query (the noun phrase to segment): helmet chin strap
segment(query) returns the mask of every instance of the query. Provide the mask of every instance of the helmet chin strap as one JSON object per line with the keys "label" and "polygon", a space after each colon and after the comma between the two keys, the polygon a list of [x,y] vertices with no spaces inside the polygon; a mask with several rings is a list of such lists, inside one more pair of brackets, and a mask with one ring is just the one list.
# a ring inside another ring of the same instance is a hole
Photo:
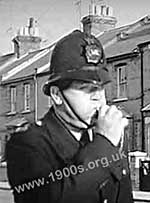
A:
{"label": "helmet chin strap", "polygon": [[87,129],[93,128],[95,125],[95,123],[98,117],[98,111],[97,109],[95,116],[94,114],[93,121],[92,120],[91,124],[89,124],[80,117],[76,112],[66,97],[63,92],[64,91],[60,91],[61,94],[63,99],[64,99],[65,102],[68,106],[72,112],[79,121],[87,126]]}

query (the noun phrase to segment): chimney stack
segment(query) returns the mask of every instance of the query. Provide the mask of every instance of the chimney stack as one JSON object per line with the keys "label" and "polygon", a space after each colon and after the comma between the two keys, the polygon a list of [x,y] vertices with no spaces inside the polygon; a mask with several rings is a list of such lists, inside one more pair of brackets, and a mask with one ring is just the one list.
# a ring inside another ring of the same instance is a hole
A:
{"label": "chimney stack", "polygon": [[33,17],[29,18],[29,21],[27,26],[23,27],[20,28],[17,35],[13,40],[14,44],[14,51],[17,55],[18,58],[23,55],[29,52],[38,50],[39,49],[40,49],[41,38],[39,36],[39,31],[37,26],[37,22],[32,18]]}
{"label": "chimney stack", "polygon": [[87,34],[99,35],[99,34],[109,30],[115,28],[116,22],[117,24],[117,20],[113,15],[113,8],[107,5],[102,2],[100,3],[96,3],[92,2],[90,6],[89,13],[89,15],[84,17],[83,17],[82,21],[83,25],[83,31],[89,33]]}

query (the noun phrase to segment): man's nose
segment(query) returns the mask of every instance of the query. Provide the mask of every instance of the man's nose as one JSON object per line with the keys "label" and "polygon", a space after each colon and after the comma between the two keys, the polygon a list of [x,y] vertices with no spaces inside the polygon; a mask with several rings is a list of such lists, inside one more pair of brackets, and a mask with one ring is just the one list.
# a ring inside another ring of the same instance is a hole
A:
{"label": "man's nose", "polygon": [[93,92],[91,96],[91,100],[100,102],[101,103],[106,103],[105,92],[104,90],[100,90],[102,91],[97,91]]}

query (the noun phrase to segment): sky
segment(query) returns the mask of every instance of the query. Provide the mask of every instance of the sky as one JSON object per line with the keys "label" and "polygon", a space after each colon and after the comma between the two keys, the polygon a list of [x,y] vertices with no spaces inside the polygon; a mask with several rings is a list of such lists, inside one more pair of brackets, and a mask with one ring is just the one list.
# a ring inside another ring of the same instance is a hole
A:
{"label": "sky", "polygon": [[[80,17],[79,13],[79,8],[75,3],[79,0],[0,0],[0,29],[1,27],[0,36],[0,55],[8,54],[13,52],[13,45],[12,40],[15,36],[19,28],[23,26],[26,26],[29,18],[33,17],[37,20],[40,33],[40,35],[42,38],[42,47],[48,46],[59,39],[63,36],[68,33],[74,29],[79,28],[80,23],[79,22]],[[150,15],[150,0],[104,0],[104,2],[112,7],[114,11],[114,15],[117,19],[117,27],[125,25],[130,24],[138,20],[147,15]],[[91,0],[81,0],[81,16],[84,16],[88,14],[88,10]],[[99,0],[100,2],[103,0]]]}

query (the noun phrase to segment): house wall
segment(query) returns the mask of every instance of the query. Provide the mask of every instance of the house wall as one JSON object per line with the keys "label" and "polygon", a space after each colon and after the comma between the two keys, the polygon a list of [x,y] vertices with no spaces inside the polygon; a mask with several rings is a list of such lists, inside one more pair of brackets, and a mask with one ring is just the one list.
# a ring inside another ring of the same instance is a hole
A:
{"label": "house wall", "polygon": [[145,50],[144,53],[144,60],[143,58],[144,62],[144,91],[145,89],[144,94],[144,106],[145,106],[150,103],[150,52],[149,48]]}
{"label": "house wall", "polygon": [[[21,81],[13,82],[0,86],[1,101],[0,104],[1,111],[0,112],[0,154],[3,153],[3,143],[8,132],[7,129],[7,124],[18,118],[24,118],[28,120],[30,122],[34,122],[35,120],[35,99],[36,95],[35,86],[35,81],[33,77],[31,78],[33,79],[25,79]],[[45,95],[44,94],[42,89],[43,85],[47,80],[48,79],[48,75],[45,75],[37,77],[37,116],[38,120],[44,116],[44,115],[48,110],[50,106],[49,103],[50,105],[49,97]],[[16,105],[16,113],[11,113],[10,110],[10,88],[15,85],[16,89],[17,98]],[[30,111],[24,111],[24,84],[30,84]]]}
{"label": "house wall", "polygon": [[[132,150],[141,150],[142,145],[141,116],[141,61],[140,56],[137,56],[137,57],[120,60],[115,61],[115,60],[108,64],[108,66],[110,73],[112,77],[112,82],[107,88],[107,96],[110,104],[113,104],[121,106],[127,112],[131,115],[130,121],[129,132],[130,147],[128,147]],[[118,63],[125,64],[126,62],[127,78],[127,99],[123,100],[119,99],[117,99],[117,70],[116,65],[120,64]],[[144,53],[143,64],[144,62],[144,68],[143,72],[144,76],[144,106],[148,104],[150,101],[150,51],[147,49]],[[145,138],[146,138],[145,142],[147,142],[147,131],[145,131],[146,133]]]}
{"label": "house wall", "polygon": [[[7,137],[9,133],[7,129],[7,124],[18,118],[25,118],[30,121],[33,121],[34,119],[34,105],[35,101],[34,94],[34,81],[30,79],[31,80],[26,80],[18,82],[12,82],[9,84],[0,86],[1,100],[0,105],[1,109],[0,114],[0,140],[2,140],[2,142],[0,144],[0,154],[3,154],[5,146],[6,138]],[[25,83],[29,83],[31,86],[31,92],[30,97],[31,95],[30,106],[30,111],[26,112],[24,110],[24,85]],[[17,98],[16,103],[16,113],[11,113],[10,110],[10,88],[13,86],[17,87],[16,88],[16,94]]]}
{"label": "house wall", "polygon": [[37,95],[38,101],[38,106],[37,104],[38,108],[38,114],[37,116],[38,120],[41,119],[48,110],[50,106],[50,98],[43,93],[43,89],[42,89],[44,84],[48,79],[49,76],[47,75],[42,75],[44,76],[39,76],[37,77],[38,89]]}
{"label": "house wall", "polygon": [[[34,104],[35,100],[34,95],[35,90],[34,89],[34,83],[33,79],[28,79],[30,80],[26,80],[17,82],[13,82],[5,86],[4,86],[3,90],[4,98],[3,98],[5,105],[5,112],[6,123],[11,121],[13,119],[20,117],[20,118],[23,117],[27,118],[30,122],[30,120],[33,120],[34,116]],[[13,86],[17,87],[16,88],[17,99],[16,104],[16,112],[15,114],[11,114],[10,111],[10,88]],[[30,111],[24,111],[24,84],[30,84]]]}
{"label": "house wall", "polygon": [[0,87],[0,157],[1,157],[4,151],[5,145],[5,137],[6,133],[5,124],[5,117],[4,110],[5,106],[6,106],[4,101],[3,98],[3,89],[1,85]]}

